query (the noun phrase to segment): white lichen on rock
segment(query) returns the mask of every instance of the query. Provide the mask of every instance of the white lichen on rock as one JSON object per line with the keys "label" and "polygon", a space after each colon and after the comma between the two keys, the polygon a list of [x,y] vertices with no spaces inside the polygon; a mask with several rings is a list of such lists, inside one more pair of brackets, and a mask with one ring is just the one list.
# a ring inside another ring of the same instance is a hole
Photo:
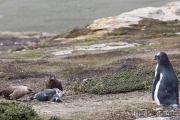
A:
{"label": "white lichen on rock", "polygon": [[134,10],[130,12],[127,12],[117,16],[104,18],[95,20],[92,24],[90,24],[87,28],[91,29],[93,31],[97,31],[95,32],[97,35],[101,35],[105,33],[110,32],[116,28],[125,27],[129,27],[134,24],[138,24],[140,20],[141,20],[144,18],[159,19],[157,20],[164,21],[171,21],[175,20],[180,21],[180,1],[178,1],[176,2],[169,3],[161,7],[151,7],[141,8]]}

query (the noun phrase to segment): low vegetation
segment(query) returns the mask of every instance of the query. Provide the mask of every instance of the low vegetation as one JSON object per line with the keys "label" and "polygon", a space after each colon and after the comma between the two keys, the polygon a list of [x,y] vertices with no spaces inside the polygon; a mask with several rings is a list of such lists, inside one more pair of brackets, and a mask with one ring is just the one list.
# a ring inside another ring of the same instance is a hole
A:
{"label": "low vegetation", "polygon": [[1,102],[0,105],[0,119],[3,120],[42,120],[32,108],[31,106],[27,106],[16,102]]}
{"label": "low vegetation", "polygon": [[136,71],[130,71],[113,74],[107,75],[103,75],[105,76],[89,79],[81,84],[79,87],[80,90],[84,92],[88,92],[96,94],[100,94],[119,93],[132,91],[137,90],[150,90],[152,83],[152,82],[154,75],[154,69],[150,68],[146,68],[148,69],[140,69]]}
{"label": "low vegetation", "polygon": [[[40,117],[34,110],[32,107],[33,106],[26,105],[16,102],[0,102],[0,120],[44,120],[46,119],[44,117]],[[60,118],[57,116],[52,116],[48,119],[45,120],[65,120],[65,119]]]}
{"label": "low vegetation", "polygon": [[91,31],[90,30],[86,28],[86,26],[82,28],[75,27],[70,29],[69,29],[63,33],[62,32],[59,36],[63,38],[73,38],[77,37],[81,35],[86,35],[91,33]]}
{"label": "low vegetation", "polygon": [[180,31],[180,26],[179,21],[171,21],[163,22],[158,20],[152,19],[148,18],[150,19],[144,19],[140,21],[138,25],[132,25],[132,27],[130,28],[121,27],[121,28],[114,29],[112,32],[108,33],[109,36],[117,36],[128,35],[132,37],[139,38],[150,38],[161,37],[165,37],[176,36],[175,32],[176,33]]}
{"label": "low vegetation", "polygon": [[[112,36],[127,37],[144,38],[150,38],[161,37],[165,37],[176,36],[176,34],[175,33],[180,31],[180,26],[179,21],[172,21],[162,22],[162,21],[149,18],[144,18],[144,19],[140,21],[138,25],[133,25],[129,28],[125,27],[122,27],[115,29],[111,32],[107,33],[107,36]],[[94,32],[98,32],[96,31],[90,31],[92,30],[85,28],[88,26],[86,26],[82,28],[75,27],[68,30],[61,34],[60,33],[60,37],[69,38],[74,38],[83,35],[93,35]]]}

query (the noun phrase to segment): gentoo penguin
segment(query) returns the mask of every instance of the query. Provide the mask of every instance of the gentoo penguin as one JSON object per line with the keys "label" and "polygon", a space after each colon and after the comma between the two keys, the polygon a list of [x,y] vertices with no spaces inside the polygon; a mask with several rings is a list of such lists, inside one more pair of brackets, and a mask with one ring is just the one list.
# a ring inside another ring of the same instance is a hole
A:
{"label": "gentoo penguin", "polygon": [[57,88],[62,91],[63,91],[63,88],[60,80],[56,79],[56,75],[52,74],[49,76],[48,82],[47,80],[46,85],[46,89],[50,89]]}
{"label": "gentoo penguin", "polygon": [[156,60],[158,61],[155,71],[155,77],[153,82],[152,91],[152,98],[157,104],[158,105],[169,105],[174,107],[178,107],[179,105],[178,96],[179,98],[178,81],[178,80],[174,70],[170,62],[166,53],[164,52],[160,52],[156,54],[154,58],[151,59]]}
{"label": "gentoo penguin", "polygon": [[54,94],[51,100],[51,101],[56,102],[62,102],[61,96],[63,95],[59,94]]}
{"label": "gentoo penguin", "polygon": [[39,92],[36,94],[34,96],[31,100],[38,99],[36,100],[43,101],[49,101],[58,102],[62,102],[62,99],[61,98],[63,94],[63,92],[57,88],[52,88],[54,89],[46,89],[41,92]]}
{"label": "gentoo penguin", "polygon": [[31,89],[26,86],[11,86],[7,88],[0,91],[0,95],[1,95],[6,99],[12,100],[21,98],[23,96],[30,93],[34,93],[32,91],[32,89]]}

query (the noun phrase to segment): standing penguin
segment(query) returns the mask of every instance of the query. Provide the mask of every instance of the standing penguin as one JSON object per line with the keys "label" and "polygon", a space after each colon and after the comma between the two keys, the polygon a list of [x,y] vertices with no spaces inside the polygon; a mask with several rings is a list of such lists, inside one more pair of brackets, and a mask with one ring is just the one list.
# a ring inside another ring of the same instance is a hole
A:
{"label": "standing penguin", "polygon": [[151,59],[156,60],[158,61],[155,71],[155,76],[152,88],[152,98],[157,104],[158,105],[170,105],[174,107],[178,107],[179,105],[178,96],[179,98],[178,81],[178,80],[174,70],[168,58],[167,54],[163,52],[160,52],[156,54],[154,58]]}

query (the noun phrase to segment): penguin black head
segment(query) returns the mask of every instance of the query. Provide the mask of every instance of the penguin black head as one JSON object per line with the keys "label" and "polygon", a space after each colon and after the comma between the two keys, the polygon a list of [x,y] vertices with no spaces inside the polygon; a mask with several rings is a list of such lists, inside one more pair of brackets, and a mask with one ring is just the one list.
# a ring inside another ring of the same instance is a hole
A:
{"label": "penguin black head", "polygon": [[156,54],[154,58],[151,59],[153,60],[157,60],[158,62],[159,64],[159,62],[163,63],[164,62],[169,61],[167,54],[164,52],[160,52]]}

